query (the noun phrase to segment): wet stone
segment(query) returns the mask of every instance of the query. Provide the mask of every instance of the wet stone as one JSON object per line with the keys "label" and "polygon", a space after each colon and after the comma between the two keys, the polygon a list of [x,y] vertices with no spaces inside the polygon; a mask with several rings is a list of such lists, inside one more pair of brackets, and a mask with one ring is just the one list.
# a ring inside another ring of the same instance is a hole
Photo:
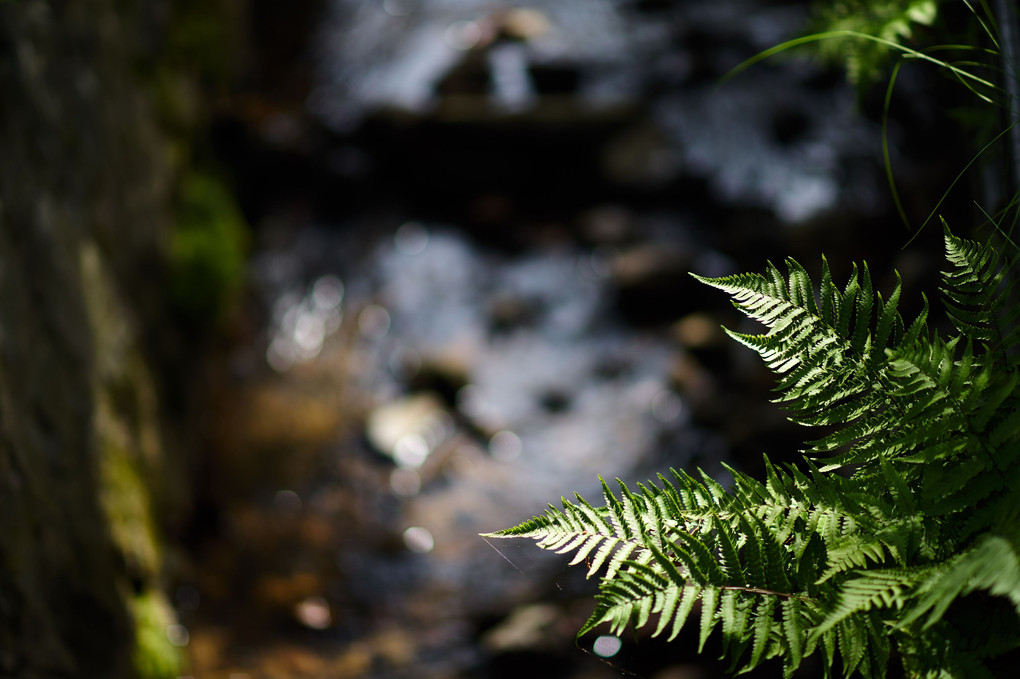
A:
{"label": "wet stone", "polygon": [[368,414],[366,425],[366,434],[369,441],[377,451],[392,458],[398,466],[413,469],[421,467],[432,452],[448,438],[453,429],[453,420],[438,397],[427,393],[419,393],[378,407]]}

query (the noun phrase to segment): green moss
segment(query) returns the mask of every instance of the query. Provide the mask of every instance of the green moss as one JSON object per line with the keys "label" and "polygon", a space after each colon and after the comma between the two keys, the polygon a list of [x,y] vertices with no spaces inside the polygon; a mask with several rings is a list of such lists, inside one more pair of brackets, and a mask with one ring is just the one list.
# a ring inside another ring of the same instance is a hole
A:
{"label": "green moss", "polygon": [[213,324],[220,321],[242,287],[245,277],[249,234],[248,229],[230,193],[218,179],[205,172],[191,171],[183,178],[175,227],[171,233],[169,296],[174,308],[191,321],[201,324]]}
{"label": "green moss", "polygon": [[135,639],[132,662],[136,679],[175,679],[183,674],[186,662],[184,650],[173,644],[167,630],[176,623],[175,615],[164,595],[156,587],[162,566],[163,551],[152,509],[150,490],[140,469],[142,462],[127,443],[126,428],[102,401],[100,408],[108,413],[108,417],[100,417],[102,444],[102,499],[112,535],[127,565],[127,574],[131,580],[141,584],[142,593],[126,599],[134,622]]}
{"label": "green moss", "polygon": [[182,648],[174,645],[167,634],[168,628],[176,623],[173,612],[166,600],[161,594],[154,592],[146,592],[133,599],[131,606],[135,624],[136,644],[133,657],[135,673],[138,679],[175,679],[184,673],[186,665],[185,655]]}
{"label": "green moss", "polygon": [[161,550],[156,527],[153,518],[149,491],[130,453],[112,440],[107,440],[102,461],[102,499],[113,537],[130,569],[132,577],[144,580],[152,580],[159,574],[161,561]]}

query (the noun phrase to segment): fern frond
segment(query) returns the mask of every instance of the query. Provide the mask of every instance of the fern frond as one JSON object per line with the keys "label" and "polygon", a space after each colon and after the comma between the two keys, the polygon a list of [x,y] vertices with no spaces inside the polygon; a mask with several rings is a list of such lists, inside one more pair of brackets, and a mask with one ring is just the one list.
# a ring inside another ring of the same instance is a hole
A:
{"label": "fern frond", "polygon": [[[572,555],[571,564],[587,563],[589,577],[601,573],[595,609],[580,634],[606,624],[613,633],[655,625],[653,634],[675,638],[686,625],[697,624],[700,649],[717,629],[733,669],[748,670],[773,657],[781,657],[788,678],[807,656],[820,655],[825,676],[831,676],[837,661],[845,676],[884,677],[892,654],[900,655],[908,676],[983,676],[985,660],[1020,645],[1020,366],[1012,359],[1020,350],[1020,312],[1010,304],[1001,262],[990,248],[946,234],[947,257],[956,269],[945,276],[943,290],[957,335],[945,339],[928,334],[926,299],[922,313],[908,326],[896,310],[903,292],[899,278],[887,298],[875,290],[867,266],[855,267],[844,287],[835,285],[825,259],[817,286],[799,263],[789,259],[786,274],[770,264],[764,273],[700,280],[730,294],[737,308],[767,327],[765,334],[729,334],[758,353],[777,376],[777,400],[797,423],[830,428],[826,435],[809,445],[803,468],[774,466],[766,459],[762,481],[728,468],[734,480],[728,488],[701,470],[694,475],[674,470],[649,483],[602,485],[604,505],[596,508],[579,495],[516,527],[487,536],[532,538],[544,549]],[[963,597],[991,604],[989,618],[978,622],[961,615]],[[962,621],[981,627],[980,641],[963,643]]]}
{"label": "fern frond", "polygon": [[1020,563],[1016,544],[1001,536],[987,535],[971,549],[957,556],[943,567],[932,570],[927,579],[919,585],[918,595],[919,599],[899,621],[898,627],[906,627],[927,614],[922,629],[927,629],[939,621],[953,602],[959,597],[977,590],[986,590],[990,595],[1006,597],[1011,601],[1018,614],[1020,614]]}
{"label": "fern frond", "polygon": [[816,641],[824,634],[853,615],[879,608],[891,608],[902,609],[907,600],[906,594],[916,586],[922,575],[911,571],[881,570],[865,570],[855,572],[854,577],[847,579],[842,583],[838,600],[835,606],[829,610],[825,618],[811,630],[811,640]]}
{"label": "fern frond", "polygon": [[577,494],[578,505],[562,499],[563,511],[551,505],[545,513],[513,527],[482,535],[488,538],[529,538],[535,540],[540,548],[562,554],[575,553],[570,565],[576,565],[590,557],[588,577],[596,574],[604,565],[606,569],[605,577],[610,578],[617,572],[624,561],[631,558],[643,562],[650,558],[643,535],[632,533],[626,523],[619,520],[620,504],[611,493],[607,493],[616,503],[617,507],[606,510],[597,510]]}
{"label": "fern frond", "polygon": [[944,272],[942,290],[950,319],[962,334],[974,341],[987,343],[1002,366],[1015,367],[1019,361],[1010,349],[1020,345],[1020,308],[1013,293],[1015,283],[1007,281],[998,250],[990,242],[979,243],[954,236],[943,221],[947,258],[956,267],[954,271]]}
{"label": "fern frond", "polygon": [[877,441],[873,447],[862,445],[875,438],[878,442],[900,416],[902,405],[889,403],[889,392],[895,387],[887,373],[886,351],[900,348],[904,342],[924,332],[923,316],[915,321],[908,332],[897,308],[901,293],[899,281],[887,301],[874,292],[868,267],[855,268],[843,291],[835,286],[825,260],[816,302],[811,281],[803,267],[789,259],[789,285],[783,284],[783,275],[770,263],[765,275],[743,274],[715,279],[698,278],[705,283],[729,293],[740,310],[770,329],[766,335],[751,335],[726,331],[738,341],[756,351],[780,377],[778,402],[788,410],[791,421],[811,426],[841,425],[837,430],[813,444],[811,454],[826,455],[852,446],[853,450],[827,460],[834,467],[871,462],[882,447]]}

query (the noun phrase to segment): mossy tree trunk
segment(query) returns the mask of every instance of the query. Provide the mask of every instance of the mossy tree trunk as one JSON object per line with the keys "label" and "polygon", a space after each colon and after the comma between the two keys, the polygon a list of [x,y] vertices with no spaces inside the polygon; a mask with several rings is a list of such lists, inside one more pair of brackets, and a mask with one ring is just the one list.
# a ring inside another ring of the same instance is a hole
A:
{"label": "mossy tree trunk", "polygon": [[158,386],[146,338],[156,335],[168,316],[161,311],[162,261],[170,223],[174,161],[141,77],[171,3],[104,0],[89,3],[0,0],[0,279],[0,678],[87,677],[91,679],[176,676],[180,671],[180,651],[168,646],[165,630],[173,615],[161,591],[162,564],[161,527],[166,523],[166,482],[180,479],[179,466],[169,462]]}

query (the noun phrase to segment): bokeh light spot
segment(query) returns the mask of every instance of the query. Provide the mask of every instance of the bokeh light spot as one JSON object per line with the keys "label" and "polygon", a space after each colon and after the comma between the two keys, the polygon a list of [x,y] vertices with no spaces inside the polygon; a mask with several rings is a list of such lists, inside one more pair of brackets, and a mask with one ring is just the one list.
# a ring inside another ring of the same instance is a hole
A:
{"label": "bokeh light spot", "polygon": [[388,311],[383,307],[379,305],[369,305],[362,310],[358,317],[358,327],[363,336],[369,339],[377,340],[383,338],[389,330],[391,319]]}
{"label": "bokeh light spot", "polygon": [[418,222],[411,221],[404,224],[397,229],[394,236],[394,242],[396,247],[399,252],[405,255],[412,256],[422,253],[428,245],[429,241],[429,234],[426,228]]}
{"label": "bokeh light spot", "polygon": [[447,29],[444,34],[444,40],[447,45],[452,48],[461,51],[466,51],[476,46],[480,41],[482,37],[482,31],[478,24],[472,21],[463,20],[452,23]]}
{"label": "bokeh light spot", "polygon": [[326,335],[325,326],[322,318],[312,313],[303,313],[298,318],[295,324],[294,337],[294,343],[311,357],[315,355],[321,350]]}
{"label": "bokeh light spot", "polygon": [[287,339],[278,337],[271,342],[267,350],[266,357],[267,362],[272,369],[281,373],[285,372],[291,368],[298,359],[298,353],[297,348],[294,343]]}
{"label": "bokeh light spot", "polygon": [[312,296],[313,303],[316,308],[322,310],[329,310],[337,308],[341,304],[344,293],[344,286],[342,282],[338,277],[331,275],[327,275],[318,279],[313,287]]}
{"label": "bokeh light spot", "polygon": [[462,387],[456,392],[455,399],[457,408],[460,412],[469,417],[478,417],[484,413],[484,405],[481,390],[476,385],[468,384]]}
{"label": "bokeh light spot", "polygon": [[510,431],[501,431],[492,436],[489,442],[489,451],[492,456],[498,460],[503,461],[511,461],[517,459],[521,454],[523,450],[523,445],[521,439],[514,433]]}
{"label": "bokeh light spot", "polygon": [[426,439],[421,434],[414,433],[401,436],[393,448],[392,455],[396,463],[401,467],[414,469],[419,467],[424,463],[430,452],[430,448]]}
{"label": "bokeh light spot", "polygon": [[671,422],[675,420],[681,415],[683,408],[683,403],[679,396],[674,392],[670,390],[664,390],[657,393],[653,398],[651,404],[651,411],[654,417],[659,421],[663,423]]}
{"label": "bokeh light spot", "polygon": [[598,636],[593,645],[593,652],[600,657],[607,658],[615,656],[622,649],[622,642],[618,637],[610,635]]}
{"label": "bokeh light spot", "polygon": [[169,642],[176,647],[186,647],[190,640],[190,634],[185,626],[178,624],[173,624],[166,627],[166,635]]}
{"label": "bokeh light spot", "polygon": [[295,491],[285,489],[277,492],[274,498],[274,506],[279,513],[285,515],[294,515],[299,513],[302,508],[302,501],[299,495]]}
{"label": "bokeh light spot", "polygon": [[294,612],[299,622],[309,628],[320,630],[327,629],[332,623],[332,618],[329,604],[325,599],[319,596],[312,596],[304,599],[295,606]]}
{"label": "bokeh light spot", "polygon": [[418,494],[421,488],[421,477],[414,469],[398,468],[391,472],[389,480],[391,490],[397,495],[403,497],[412,497]]}
{"label": "bokeh light spot", "polygon": [[432,551],[434,547],[434,539],[430,531],[425,528],[416,526],[408,528],[403,534],[403,538],[406,546],[412,551],[417,553],[424,554]]}

